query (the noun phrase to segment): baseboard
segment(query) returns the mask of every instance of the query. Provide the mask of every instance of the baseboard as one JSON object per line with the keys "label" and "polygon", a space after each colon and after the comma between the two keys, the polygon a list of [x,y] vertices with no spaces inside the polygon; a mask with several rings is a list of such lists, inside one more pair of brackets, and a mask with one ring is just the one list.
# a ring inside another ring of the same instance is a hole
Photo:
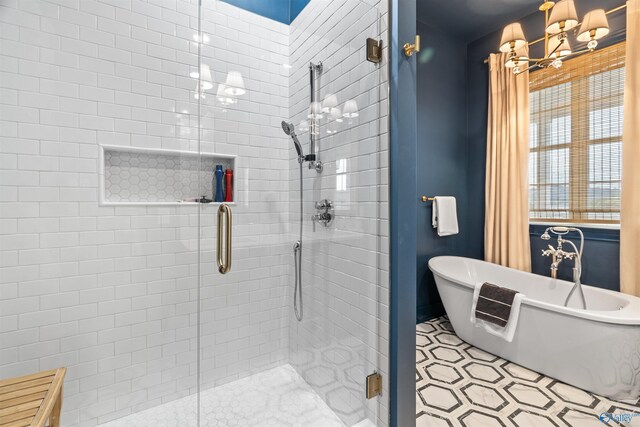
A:
{"label": "baseboard", "polygon": [[440,304],[435,305],[431,305],[427,304],[428,305],[417,305],[417,315],[416,324],[422,323],[433,319],[441,316],[445,314],[444,306]]}

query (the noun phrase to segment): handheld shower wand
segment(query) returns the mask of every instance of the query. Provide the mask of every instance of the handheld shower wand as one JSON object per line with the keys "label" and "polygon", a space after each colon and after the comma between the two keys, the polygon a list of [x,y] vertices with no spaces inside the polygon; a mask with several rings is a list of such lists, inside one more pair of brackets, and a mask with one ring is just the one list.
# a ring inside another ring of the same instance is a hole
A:
{"label": "handheld shower wand", "polygon": [[286,134],[292,138],[296,151],[298,155],[298,162],[301,163],[304,161],[304,157],[301,145],[296,135],[294,126],[291,122],[282,121],[281,124],[283,130]]}
{"label": "handheld shower wand", "polygon": [[283,131],[292,138],[298,156],[300,185],[299,196],[299,210],[300,214],[299,221],[299,240],[293,245],[294,265],[295,269],[294,274],[294,313],[298,321],[302,321],[303,315],[302,282],[302,244],[303,222],[303,175],[302,166],[305,159],[303,154],[302,147],[295,133],[294,126],[291,122],[282,121],[281,124]]}

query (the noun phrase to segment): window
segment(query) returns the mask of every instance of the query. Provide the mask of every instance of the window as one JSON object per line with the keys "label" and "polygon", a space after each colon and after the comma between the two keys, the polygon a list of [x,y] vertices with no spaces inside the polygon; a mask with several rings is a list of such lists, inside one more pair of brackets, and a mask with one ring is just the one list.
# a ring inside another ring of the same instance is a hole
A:
{"label": "window", "polygon": [[530,219],[534,221],[543,221],[587,223],[619,223],[620,214],[621,166],[625,43],[624,42],[565,61],[561,70],[543,69],[530,73],[530,126],[529,193]]}

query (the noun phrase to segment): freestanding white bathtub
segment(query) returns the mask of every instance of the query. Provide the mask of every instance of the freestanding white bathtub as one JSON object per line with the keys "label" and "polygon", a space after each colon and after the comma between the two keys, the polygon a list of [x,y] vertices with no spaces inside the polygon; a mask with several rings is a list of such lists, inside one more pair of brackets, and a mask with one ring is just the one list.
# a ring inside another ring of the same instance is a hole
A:
{"label": "freestanding white bathtub", "polygon": [[[482,261],[459,257],[444,256],[432,258],[428,265],[434,274],[438,290],[454,330],[461,339],[481,349],[528,368],[590,392],[618,400],[638,399],[640,392],[640,298],[583,285],[588,310],[571,307],[573,302],[577,308],[578,304],[576,292],[567,308],[562,305],[573,284],[569,282],[523,272]],[[514,339],[511,343],[489,334],[469,321],[474,285],[487,282],[519,291],[525,295]]]}

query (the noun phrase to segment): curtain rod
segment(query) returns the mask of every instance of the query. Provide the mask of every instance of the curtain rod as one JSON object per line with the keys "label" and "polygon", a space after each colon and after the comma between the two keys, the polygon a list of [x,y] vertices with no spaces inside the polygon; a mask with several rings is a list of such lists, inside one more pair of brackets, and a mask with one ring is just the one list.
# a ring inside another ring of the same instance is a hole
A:
{"label": "curtain rod", "polygon": [[[626,3],[623,4],[610,10],[605,12],[606,15],[608,15],[619,11],[627,7]],[[544,35],[543,37],[528,43],[528,46],[531,46],[545,40],[545,39]],[[483,61],[486,65],[489,61],[489,58],[487,58]]]}

